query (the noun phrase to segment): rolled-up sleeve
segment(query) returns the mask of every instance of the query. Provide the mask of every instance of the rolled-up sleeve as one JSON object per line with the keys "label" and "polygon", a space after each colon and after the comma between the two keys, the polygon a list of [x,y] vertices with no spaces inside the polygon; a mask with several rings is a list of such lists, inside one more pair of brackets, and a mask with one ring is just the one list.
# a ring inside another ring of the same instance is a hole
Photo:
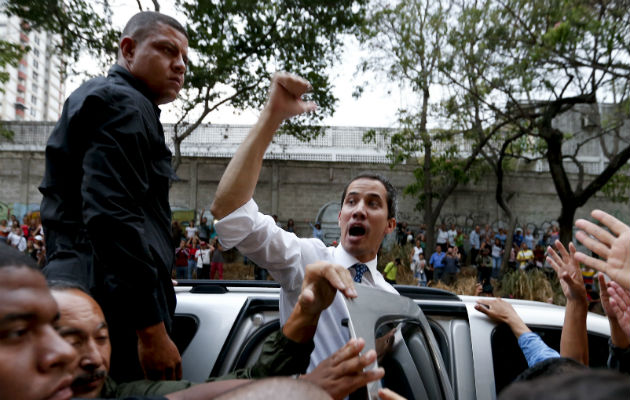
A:
{"label": "rolled-up sleeve", "polygon": [[548,346],[536,333],[531,332],[527,332],[518,337],[518,343],[527,361],[529,368],[540,362],[550,358],[557,358],[561,355],[556,351]]}
{"label": "rolled-up sleeve", "polygon": [[261,214],[255,201],[251,198],[248,202],[216,223],[215,227],[221,244],[226,248],[236,247],[243,254],[260,266],[269,270],[274,279],[280,283],[283,288],[290,291],[300,290],[303,278],[303,266],[317,259],[317,251],[325,250],[325,245],[318,239],[300,239],[293,233],[285,231],[276,225],[272,217]]}

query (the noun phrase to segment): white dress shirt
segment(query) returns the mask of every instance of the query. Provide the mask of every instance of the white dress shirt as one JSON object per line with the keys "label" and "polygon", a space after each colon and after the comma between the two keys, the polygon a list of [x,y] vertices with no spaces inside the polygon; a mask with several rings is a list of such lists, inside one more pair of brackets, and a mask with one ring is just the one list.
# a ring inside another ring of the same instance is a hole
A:
{"label": "white dress shirt", "polygon": [[[285,231],[277,226],[272,217],[259,213],[257,205],[253,199],[216,223],[215,227],[221,244],[227,249],[234,247],[261,267],[266,268],[272,276],[281,286],[279,309],[281,324],[285,323],[297,302],[300,293],[306,265],[319,261],[326,261],[338,264],[348,268],[360,261],[344,250],[342,246],[328,248],[321,240],[314,238],[299,238],[293,233]],[[337,293],[332,305],[321,314],[314,340],[315,348],[311,356],[309,371],[344,345],[349,338],[348,328],[341,325],[342,320],[348,317],[348,312],[341,293]],[[383,289],[389,292],[398,293],[393,287],[387,283],[377,269],[377,258],[365,263],[370,271],[364,274],[362,284]]]}

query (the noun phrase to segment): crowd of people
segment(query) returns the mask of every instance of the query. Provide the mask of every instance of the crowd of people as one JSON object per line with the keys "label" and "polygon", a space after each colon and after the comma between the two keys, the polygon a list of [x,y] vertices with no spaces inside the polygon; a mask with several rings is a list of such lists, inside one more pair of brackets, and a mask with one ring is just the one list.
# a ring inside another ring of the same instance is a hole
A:
{"label": "crowd of people", "polygon": [[436,246],[431,250],[426,248],[426,225],[422,224],[414,231],[408,224],[402,223],[397,230],[397,243],[403,247],[408,243],[414,243],[409,256],[409,264],[419,286],[426,286],[432,281],[441,281],[447,284],[452,284],[462,266],[473,266],[477,271],[479,282],[487,285],[491,279],[498,279],[502,271],[502,265],[505,254],[508,253],[507,270],[530,270],[536,268],[552,273],[551,265],[546,260],[548,247],[554,244],[559,238],[559,229],[557,225],[552,225],[545,231],[534,231],[517,227],[511,235],[512,239],[511,247],[507,250],[506,245],[508,234],[507,230],[501,227],[494,229],[488,224],[475,226],[468,234],[462,228],[452,223],[448,229],[445,223],[435,227]]}
{"label": "crowd of people", "polygon": [[[186,29],[173,18],[154,12],[141,12],[130,18],[121,35],[117,62],[106,77],[88,80],[70,96],[46,146],[46,169],[42,185],[41,221],[46,233],[46,264],[41,272],[31,257],[0,243],[0,398],[30,400],[84,398],[153,399],[239,399],[262,398],[343,399],[365,384],[383,379],[385,372],[381,367],[365,369],[377,360],[376,349],[366,349],[362,338],[348,339],[348,309],[344,300],[358,297],[356,285],[364,285],[398,296],[392,284],[403,260],[388,264],[385,278],[378,270],[378,254],[385,236],[396,230],[396,190],[385,177],[369,173],[358,174],[344,187],[338,221],[341,233],[338,246],[327,246],[319,237],[301,238],[277,225],[277,220],[260,212],[253,197],[262,167],[263,157],[282,121],[316,109],[314,102],[302,100],[311,83],[295,75],[280,72],[272,78],[267,103],[221,177],[211,208],[216,238],[203,218],[182,228],[172,224],[168,193],[170,179],[174,178],[157,106],[174,100],[182,86],[187,65],[188,41]],[[255,264],[264,266],[280,286],[279,310],[280,328],[267,338],[256,365],[202,383],[182,380],[182,358],[172,338],[176,299],[171,270],[182,276],[201,270],[201,276],[222,276],[218,255],[224,249],[236,248]],[[511,326],[533,370],[566,356],[586,365],[587,353],[583,284],[577,263],[583,263],[607,275],[611,281],[599,280],[606,289],[605,304],[611,327],[611,369],[627,372],[630,337],[630,228],[604,212],[594,211],[592,216],[611,231],[579,219],[577,239],[600,258],[565,249],[557,239],[547,250],[547,261],[560,277],[568,301],[560,352],[545,348],[514,316],[502,301],[479,301],[478,311]],[[625,399],[630,386],[627,377],[607,372],[604,386],[599,372],[551,374],[545,369],[546,379],[571,377],[590,383],[585,392],[589,399]],[[438,233],[438,245],[426,265],[433,266],[434,280],[451,279],[461,260],[466,259],[460,235],[452,238],[443,226]],[[481,263],[492,273],[491,245],[498,240],[487,227],[483,234],[477,226],[470,236],[472,263]],[[532,386],[519,387],[517,383],[498,398],[539,398]],[[368,395],[386,400],[401,400],[400,396],[386,388]],[[422,261],[425,253],[420,235],[410,258]],[[565,382],[554,386],[565,394],[576,388]],[[405,226],[405,240],[415,239]]]}
{"label": "crowd of people", "polygon": [[32,257],[39,267],[43,267],[45,263],[46,251],[45,253],[44,234],[40,218],[37,213],[25,214],[20,225],[17,217],[10,208],[7,211],[7,219],[0,220],[0,243],[5,243],[18,250]]}

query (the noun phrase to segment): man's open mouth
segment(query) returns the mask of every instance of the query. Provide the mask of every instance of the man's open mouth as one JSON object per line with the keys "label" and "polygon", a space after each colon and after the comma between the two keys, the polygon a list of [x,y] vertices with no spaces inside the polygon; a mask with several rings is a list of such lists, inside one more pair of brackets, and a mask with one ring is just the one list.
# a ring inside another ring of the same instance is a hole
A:
{"label": "man's open mouth", "polygon": [[366,231],[365,227],[358,225],[354,225],[356,226],[351,226],[348,232],[350,236],[361,236],[365,235]]}

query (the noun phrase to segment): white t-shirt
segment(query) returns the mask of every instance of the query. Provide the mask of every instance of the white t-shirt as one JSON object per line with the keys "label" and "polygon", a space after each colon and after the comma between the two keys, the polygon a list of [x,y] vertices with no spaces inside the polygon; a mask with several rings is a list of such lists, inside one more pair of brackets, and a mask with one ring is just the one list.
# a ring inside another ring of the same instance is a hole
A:
{"label": "white t-shirt", "polygon": [[192,227],[188,226],[187,228],[186,226],[186,235],[188,239],[190,239],[194,238],[195,234],[197,231],[198,230],[194,227]]}
{"label": "white t-shirt", "polygon": [[[327,247],[321,240],[314,238],[299,238],[293,233],[285,231],[276,225],[272,217],[259,213],[255,202],[251,200],[241,207],[214,224],[220,241],[224,249],[236,248],[259,266],[266,268],[275,280],[281,284],[281,290],[279,307],[281,324],[285,323],[297,303],[301,290],[305,266],[318,261],[329,261],[349,268],[359,261],[344,250],[342,245],[335,247]],[[311,355],[310,370],[345,345],[349,338],[349,332],[341,323],[349,314],[341,293],[337,292],[334,302],[321,314],[314,339],[315,347]],[[396,290],[384,280],[377,268],[377,258],[366,262],[369,271],[364,274],[362,284],[398,294]]]}
{"label": "white t-shirt", "polygon": [[[447,243],[448,241],[448,232],[440,229],[438,231],[437,239],[437,243]],[[441,249],[444,250],[446,249]]]}

